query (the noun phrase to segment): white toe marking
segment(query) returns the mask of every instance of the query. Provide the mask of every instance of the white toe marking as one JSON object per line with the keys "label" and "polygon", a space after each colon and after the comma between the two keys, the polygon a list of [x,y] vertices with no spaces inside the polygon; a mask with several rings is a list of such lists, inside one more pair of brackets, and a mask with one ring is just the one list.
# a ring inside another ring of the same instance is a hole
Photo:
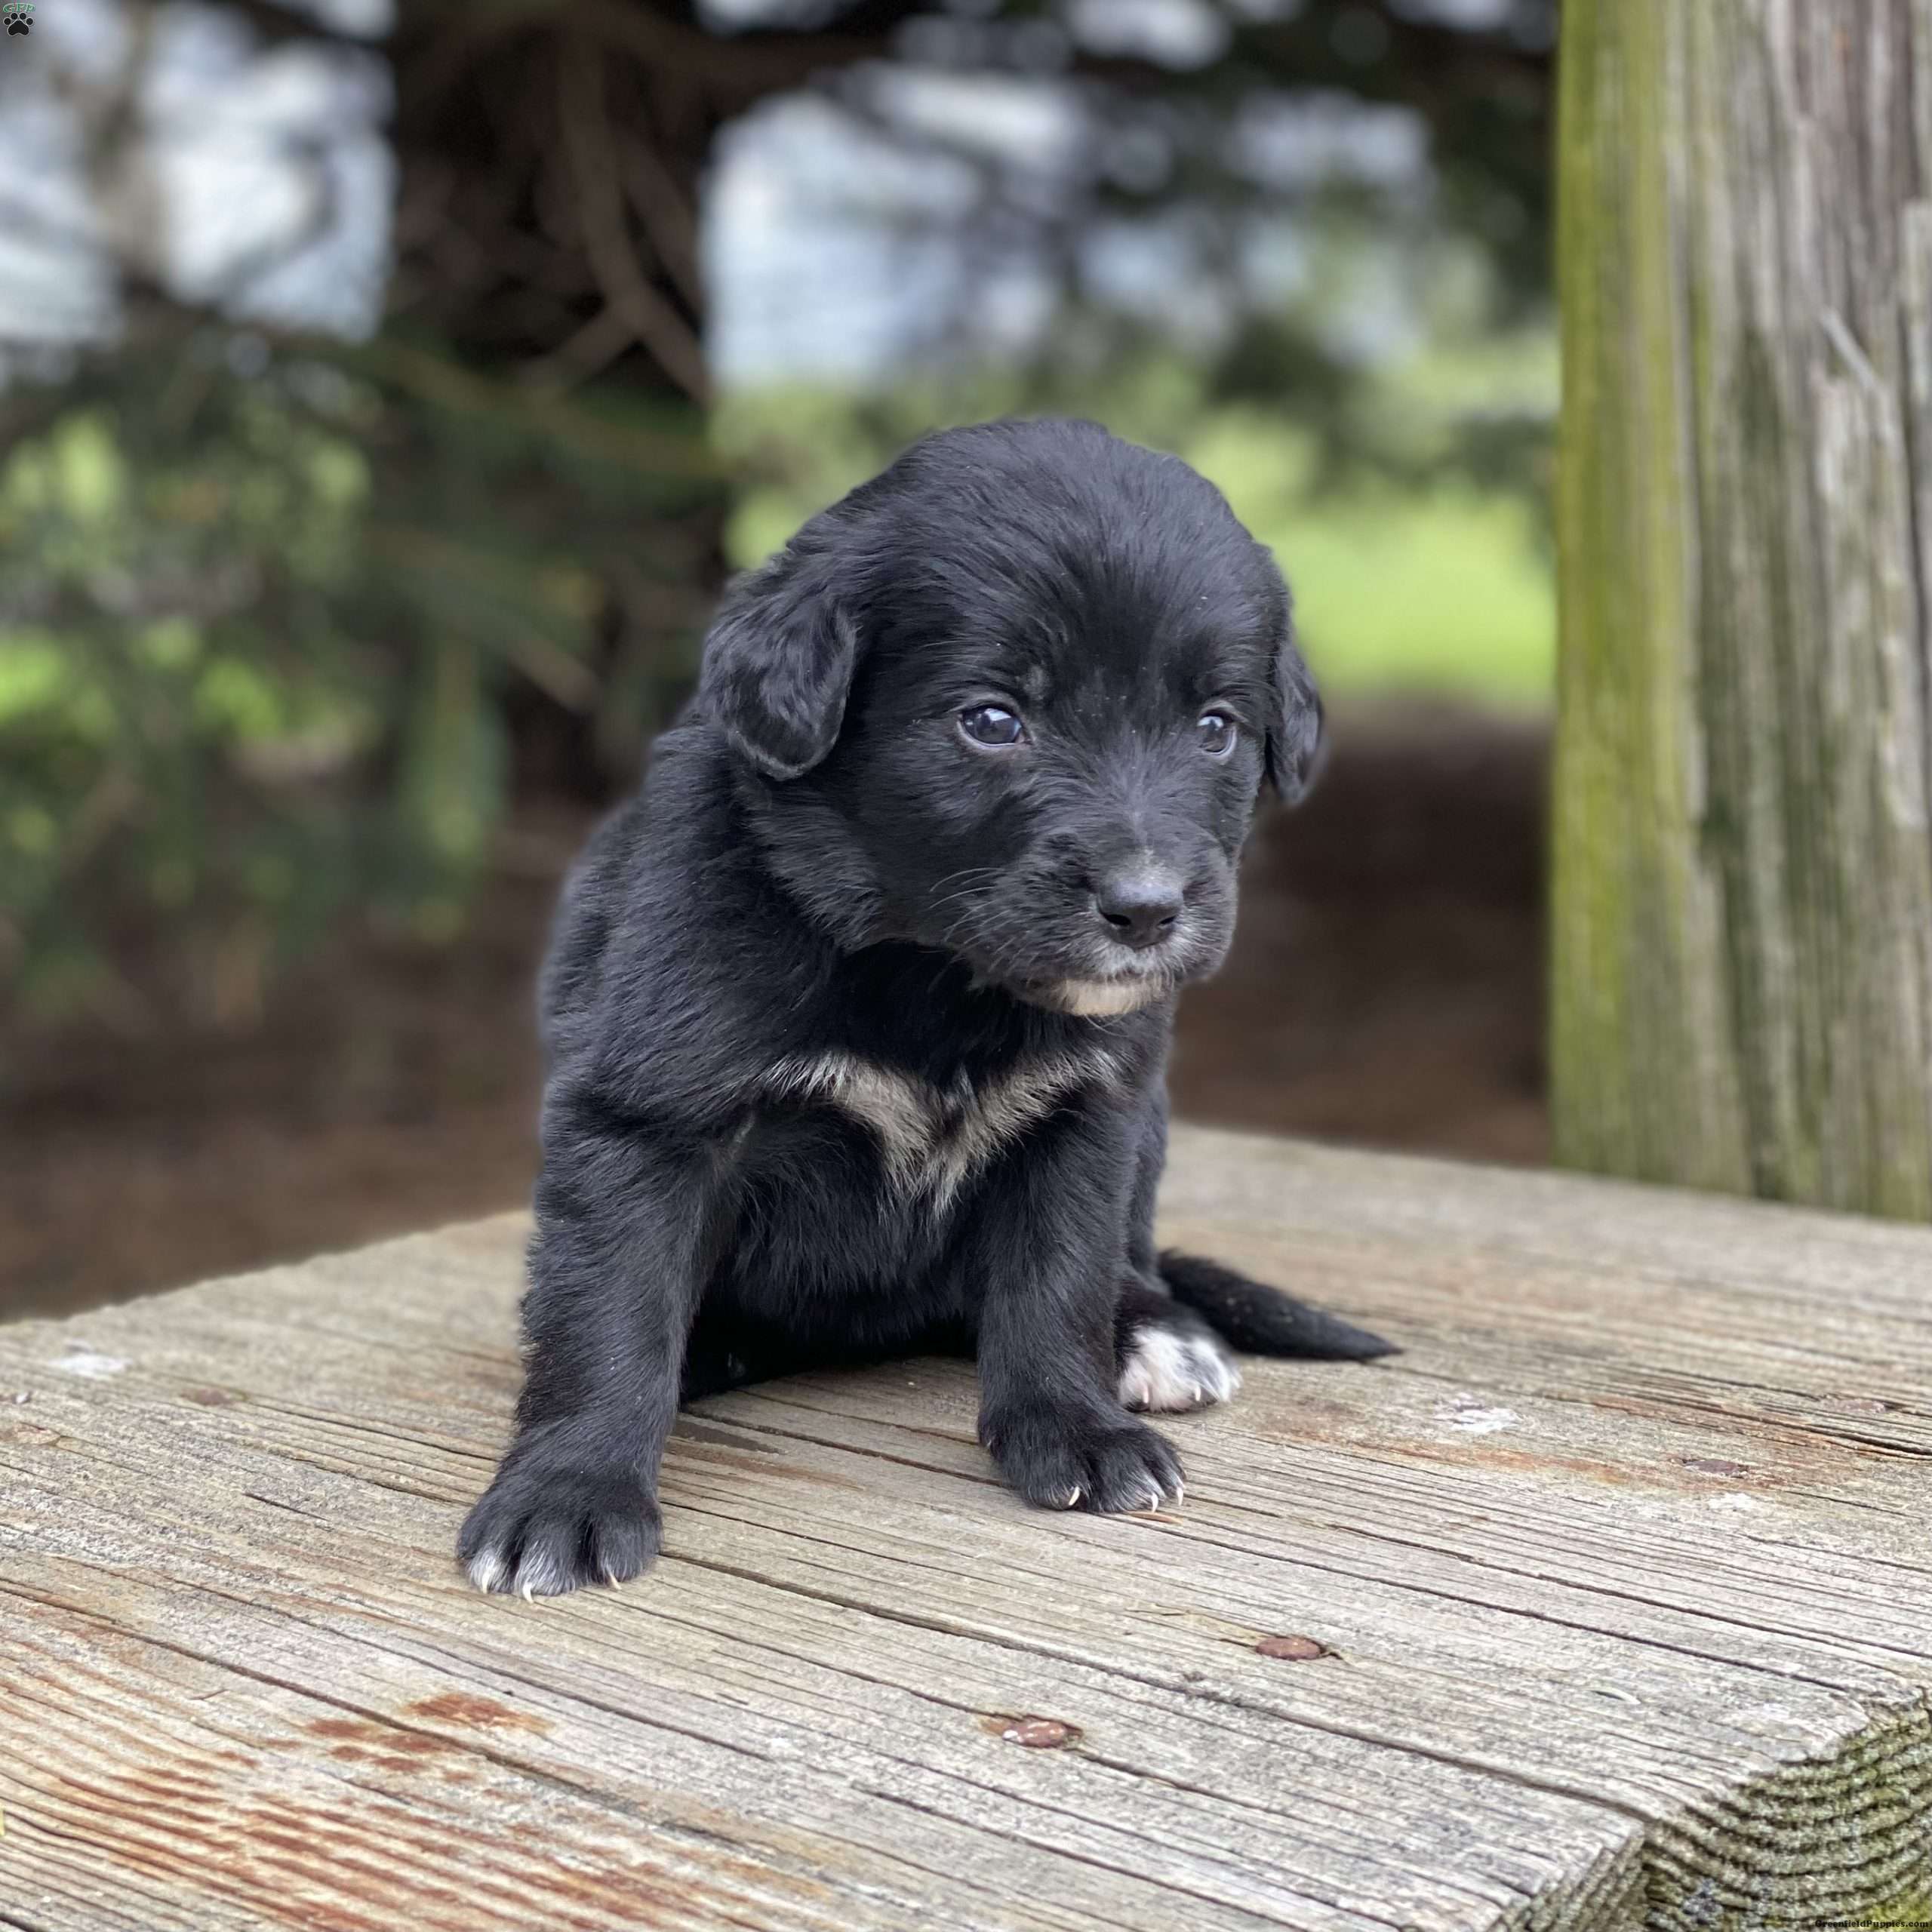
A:
{"label": "white toe marking", "polygon": [[500,1552],[494,1548],[485,1548],[473,1558],[468,1567],[470,1580],[475,1588],[486,1593],[494,1591],[503,1577],[503,1565]]}
{"label": "white toe marking", "polygon": [[1129,1408],[1162,1411],[1183,1411],[1227,1400],[1239,1386],[1241,1378],[1232,1360],[1218,1342],[1209,1337],[1183,1334],[1164,1327],[1152,1326],[1138,1331],[1120,1377],[1118,1398]]}
{"label": "white toe marking", "polygon": [[521,1592],[527,1601],[534,1601],[536,1595],[552,1595],[565,1593],[573,1587],[572,1580],[563,1564],[547,1551],[535,1557],[526,1555],[520,1563]]}

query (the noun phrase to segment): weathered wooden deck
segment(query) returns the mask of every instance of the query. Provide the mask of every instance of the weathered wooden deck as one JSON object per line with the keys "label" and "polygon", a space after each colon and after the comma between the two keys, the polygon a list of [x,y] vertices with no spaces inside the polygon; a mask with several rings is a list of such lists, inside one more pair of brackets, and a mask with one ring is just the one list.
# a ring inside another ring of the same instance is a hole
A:
{"label": "weathered wooden deck", "polygon": [[1178,1136],[1167,1233],[1298,1286],[1405,1343],[1407,1355],[1372,1367],[1254,1364],[1232,1407],[1172,1423],[1191,1475],[1183,1510],[1115,1521],[1029,1513],[998,1485],[974,1441],[971,1377],[951,1364],[798,1380],[713,1402],[683,1420],[666,1470],[669,1556],[629,1589],[530,1606],[469,1592],[450,1556],[460,1515],[488,1475],[512,1402],[521,1223],[508,1219],[0,1335],[0,1924],[39,1932],[448,1932],[648,1927],[1006,1928],[1922,1927],[1932,1921],[1932,1232],[1561,1179],[1394,1161],[1195,1132]]}

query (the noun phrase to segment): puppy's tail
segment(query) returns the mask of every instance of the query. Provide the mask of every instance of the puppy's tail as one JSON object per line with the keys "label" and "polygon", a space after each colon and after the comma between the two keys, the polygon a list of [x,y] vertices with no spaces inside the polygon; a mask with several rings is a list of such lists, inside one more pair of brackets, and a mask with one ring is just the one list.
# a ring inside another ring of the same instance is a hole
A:
{"label": "puppy's tail", "polygon": [[1168,1250],[1158,1255],[1158,1269],[1176,1302],[1196,1312],[1235,1349],[1254,1354],[1334,1360],[1364,1361],[1400,1352],[1397,1346],[1361,1327],[1310,1306],[1287,1294],[1210,1260]]}

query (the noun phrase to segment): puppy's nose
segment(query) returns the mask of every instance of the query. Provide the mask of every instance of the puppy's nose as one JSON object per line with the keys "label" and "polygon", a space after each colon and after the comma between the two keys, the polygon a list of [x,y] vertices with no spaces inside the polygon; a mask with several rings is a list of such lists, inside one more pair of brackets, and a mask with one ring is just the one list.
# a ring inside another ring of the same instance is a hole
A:
{"label": "puppy's nose", "polygon": [[1095,902],[1097,912],[1118,942],[1137,947],[1149,946],[1167,937],[1183,906],[1183,884],[1173,872],[1156,865],[1138,865],[1106,875],[1096,883]]}

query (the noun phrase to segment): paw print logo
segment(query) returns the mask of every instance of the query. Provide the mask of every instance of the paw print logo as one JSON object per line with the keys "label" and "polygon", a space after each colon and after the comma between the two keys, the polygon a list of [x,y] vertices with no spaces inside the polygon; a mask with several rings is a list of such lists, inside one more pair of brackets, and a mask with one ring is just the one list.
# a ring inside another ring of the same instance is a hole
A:
{"label": "paw print logo", "polygon": [[6,34],[9,36],[28,35],[31,31],[34,10],[31,0],[4,0],[4,5],[0,5],[0,23],[4,23]]}

